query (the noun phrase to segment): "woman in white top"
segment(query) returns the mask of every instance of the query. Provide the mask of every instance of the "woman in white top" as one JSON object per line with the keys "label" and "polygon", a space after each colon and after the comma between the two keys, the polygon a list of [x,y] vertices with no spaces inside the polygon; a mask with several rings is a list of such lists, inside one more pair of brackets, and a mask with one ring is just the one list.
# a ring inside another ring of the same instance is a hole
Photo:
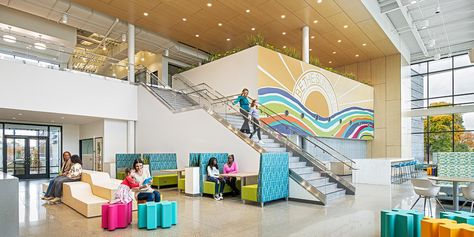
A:
{"label": "woman in white top", "polygon": [[215,192],[214,196],[215,200],[223,200],[223,196],[222,195],[225,183],[225,179],[221,176],[220,176],[218,167],[217,160],[215,157],[211,157],[209,161],[207,167],[207,180],[216,183],[215,186]]}
{"label": "woman in white top", "polygon": [[160,193],[152,188],[151,188],[150,184],[143,184],[143,183],[146,179],[150,178],[149,172],[146,172],[143,168],[143,161],[140,159],[136,159],[133,164],[132,177],[141,185],[139,186],[146,185],[146,187],[140,189],[138,194],[136,197],[137,200],[145,200],[148,202],[156,201],[154,202],[160,202]]}

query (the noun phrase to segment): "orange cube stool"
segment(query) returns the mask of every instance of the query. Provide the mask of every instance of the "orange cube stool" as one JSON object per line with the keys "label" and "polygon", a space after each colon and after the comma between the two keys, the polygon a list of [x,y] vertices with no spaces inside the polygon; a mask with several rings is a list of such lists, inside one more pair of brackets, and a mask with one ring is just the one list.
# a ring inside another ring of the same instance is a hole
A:
{"label": "orange cube stool", "polygon": [[456,221],[448,219],[438,219],[428,218],[424,218],[421,223],[421,237],[440,237],[439,234],[439,229],[441,225],[446,224],[456,224]]}

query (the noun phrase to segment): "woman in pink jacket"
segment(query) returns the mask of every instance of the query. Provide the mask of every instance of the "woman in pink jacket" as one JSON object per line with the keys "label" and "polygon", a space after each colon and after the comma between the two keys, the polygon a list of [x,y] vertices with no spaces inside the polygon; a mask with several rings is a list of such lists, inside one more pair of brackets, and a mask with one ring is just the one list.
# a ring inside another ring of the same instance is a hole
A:
{"label": "woman in pink jacket", "polygon": [[[234,155],[232,154],[231,153],[228,157],[228,162],[225,164],[223,169],[224,173],[224,174],[237,173],[238,173],[238,168],[237,164],[234,159]],[[232,189],[232,196],[235,196],[240,194],[240,191],[237,189],[236,184],[236,178],[234,177],[228,177],[226,178],[226,182]]]}

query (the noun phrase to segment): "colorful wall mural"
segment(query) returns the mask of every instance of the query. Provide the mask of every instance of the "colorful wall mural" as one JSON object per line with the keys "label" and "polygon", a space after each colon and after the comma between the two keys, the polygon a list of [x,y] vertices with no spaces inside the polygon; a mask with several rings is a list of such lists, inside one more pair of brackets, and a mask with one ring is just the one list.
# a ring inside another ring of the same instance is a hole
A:
{"label": "colorful wall mural", "polygon": [[267,49],[259,47],[258,60],[258,93],[259,103],[264,105],[268,109],[262,113],[262,121],[285,134],[297,133],[304,136],[308,135],[349,139],[373,140],[374,130],[373,88],[369,86],[317,67]]}

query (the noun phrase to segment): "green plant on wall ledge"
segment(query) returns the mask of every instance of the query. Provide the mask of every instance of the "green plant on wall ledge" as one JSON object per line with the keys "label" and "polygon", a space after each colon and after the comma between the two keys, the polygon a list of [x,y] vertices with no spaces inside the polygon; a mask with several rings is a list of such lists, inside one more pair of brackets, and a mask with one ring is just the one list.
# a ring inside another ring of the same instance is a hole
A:
{"label": "green plant on wall ledge", "polygon": [[[247,48],[235,48],[224,52],[214,53],[210,54],[209,59],[205,61],[201,64],[205,64],[222,58],[236,53],[248,48],[256,46],[260,46],[288,56],[294,58],[298,60],[302,60],[301,55],[295,48],[290,47],[286,47],[281,49],[267,42],[262,34],[258,34],[252,35],[247,36]],[[356,76],[351,73],[343,73],[336,70],[334,68],[322,66],[318,59],[311,57],[309,63],[312,65],[322,68],[326,70],[343,76],[351,79],[356,80]],[[191,69],[198,66],[197,65],[193,65],[182,69],[178,72],[183,72]]]}

